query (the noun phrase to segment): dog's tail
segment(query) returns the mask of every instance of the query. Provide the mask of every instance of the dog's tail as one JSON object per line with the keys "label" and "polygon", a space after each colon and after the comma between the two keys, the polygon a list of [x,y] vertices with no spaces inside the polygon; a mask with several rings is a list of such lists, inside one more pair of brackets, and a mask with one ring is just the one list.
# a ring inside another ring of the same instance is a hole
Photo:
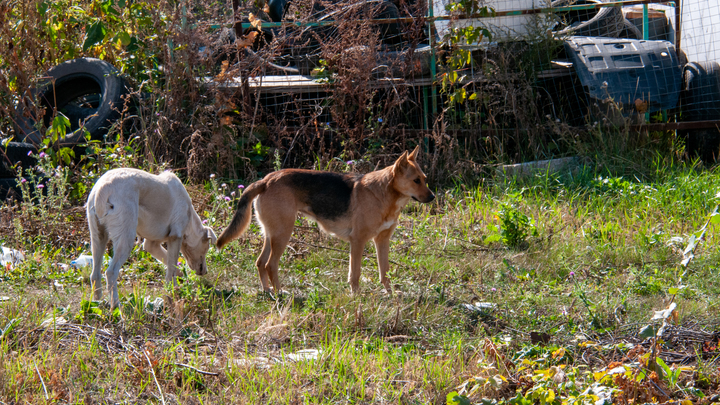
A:
{"label": "dog's tail", "polygon": [[217,240],[216,247],[220,249],[229,242],[241,236],[246,230],[250,222],[252,215],[252,203],[256,197],[266,190],[266,185],[265,181],[261,180],[247,187],[239,200],[235,214],[230,224],[221,234]]}

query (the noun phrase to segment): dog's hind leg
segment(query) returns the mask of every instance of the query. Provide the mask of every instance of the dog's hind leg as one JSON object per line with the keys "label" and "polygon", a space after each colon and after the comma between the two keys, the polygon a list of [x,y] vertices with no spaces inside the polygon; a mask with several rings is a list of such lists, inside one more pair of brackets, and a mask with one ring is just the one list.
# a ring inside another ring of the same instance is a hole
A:
{"label": "dog's hind leg", "polygon": [[105,273],[107,281],[110,305],[111,308],[116,308],[120,306],[117,282],[121,268],[128,258],[135,244],[135,240],[138,221],[137,203],[133,204],[119,204],[116,202],[112,211],[105,216],[103,221],[113,245],[113,256],[109,263]]}
{"label": "dog's hind leg", "polygon": [[270,278],[270,281],[276,294],[280,294],[281,288],[279,277],[279,261],[290,239],[292,232],[292,226],[281,232],[274,234],[271,238],[271,252],[267,264],[267,271]]}
{"label": "dog's hind leg", "polygon": [[270,237],[265,234],[263,248],[260,255],[256,261],[256,267],[257,267],[262,289],[266,292],[270,292],[269,281],[269,275],[268,260],[270,256],[272,243]]}
{"label": "dog's hind leg", "polygon": [[262,251],[256,263],[264,292],[270,290],[268,283],[272,286],[276,294],[280,292],[281,287],[279,279],[279,261],[288,243],[292,233],[292,227],[286,227],[286,229],[276,230],[272,233],[265,229],[266,234]]}
{"label": "dog's hind leg", "polygon": [[110,307],[114,309],[119,306],[119,295],[117,282],[121,268],[128,258],[133,248],[135,235],[134,228],[112,238],[114,254],[108,265],[106,272],[106,276],[108,287],[108,292],[110,299]]}
{"label": "dog's hind leg", "polygon": [[264,242],[263,249],[256,263],[264,291],[269,291],[268,279],[275,292],[279,294],[281,286],[279,279],[279,261],[291,237],[297,213],[296,209],[277,202],[282,200],[282,196],[278,196],[268,199],[267,194],[259,195],[255,203],[257,217],[262,227],[264,235]]}
{"label": "dog's hind leg", "polygon": [[90,276],[93,300],[100,300],[102,297],[102,288],[101,284],[102,278],[102,270],[103,258],[109,238],[109,236],[104,226],[100,224],[93,211],[88,214],[88,219],[91,241],[91,248],[93,259],[93,269]]}

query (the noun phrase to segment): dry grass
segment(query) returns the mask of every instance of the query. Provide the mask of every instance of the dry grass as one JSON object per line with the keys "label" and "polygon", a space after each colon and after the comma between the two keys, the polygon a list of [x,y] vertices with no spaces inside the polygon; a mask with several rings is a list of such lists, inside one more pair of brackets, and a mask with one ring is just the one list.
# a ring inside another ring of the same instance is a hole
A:
{"label": "dry grass", "polygon": [[[32,244],[33,236],[25,233],[27,261],[2,274],[7,300],[0,304],[0,355],[5,366],[0,374],[0,395],[3,401],[116,402],[195,403],[445,403],[447,394],[456,390],[477,400],[482,396],[506,402],[519,393],[529,399],[542,389],[552,389],[563,399],[576,395],[571,388],[541,377],[541,370],[562,365],[580,392],[595,382],[591,374],[618,362],[631,368],[639,349],[649,352],[649,342],[637,336],[640,328],[672,298],[679,306],[658,353],[669,364],[691,364],[692,371],[679,371],[681,384],[659,377],[656,396],[711,395],[718,389],[715,344],[717,287],[715,227],[701,243],[679,293],[673,298],[668,289],[679,285],[679,263],[689,233],[699,228],[712,201],[698,191],[720,188],[717,175],[674,167],[649,182],[538,178],[526,183],[498,182],[478,189],[441,192],[433,205],[409,205],[393,240],[391,274],[395,295],[390,298],[376,281],[373,249],[366,251],[361,294],[350,296],[346,283],[348,253],[345,244],[319,232],[316,226],[301,219],[281,265],[281,279],[287,294],[277,298],[260,294],[253,263],[262,243],[255,225],[244,239],[209,255],[210,275],[200,279],[190,273],[174,292],[162,288],[163,266],[138,249],[123,269],[120,283],[123,311],[113,314],[102,304],[88,302],[88,269],[63,270],[52,263],[68,261],[82,238],[56,242],[57,251]],[[516,250],[486,240],[500,225],[498,207],[509,203],[533,219],[538,232]],[[215,197],[227,190],[212,180],[206,188],[189,187],[197,209],[220,229],[228,220],[233,207]],[[626,398],[641,387],[655,387],[646,379],[637,387],[604,380],[603,385],[618,388]],[[469,310],[465,305],[483,301],[486,309]],[[549,334],[548,344],[532,336]],[[479,383],[492,378],[498,385]],[[687,391],[685,383],[700,391]]]}

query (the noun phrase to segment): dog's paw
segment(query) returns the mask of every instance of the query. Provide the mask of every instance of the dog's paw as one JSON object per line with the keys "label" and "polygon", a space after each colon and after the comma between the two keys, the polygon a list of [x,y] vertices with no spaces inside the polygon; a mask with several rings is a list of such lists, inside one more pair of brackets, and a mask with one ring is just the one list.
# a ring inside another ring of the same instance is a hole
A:
{"label": "dog's paw", "polygon": [[275,300],[271,291],[268,291],[262,290],[257,292],[256,297],[259,300]]}

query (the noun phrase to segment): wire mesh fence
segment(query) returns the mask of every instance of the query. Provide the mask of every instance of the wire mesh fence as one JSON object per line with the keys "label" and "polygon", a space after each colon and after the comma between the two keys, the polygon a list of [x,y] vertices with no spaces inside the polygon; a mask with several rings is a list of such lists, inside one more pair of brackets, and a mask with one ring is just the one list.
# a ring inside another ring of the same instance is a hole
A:
{"label": "wire mesh fence", "polygon": [[[143,142],[139,147],[154,161],[186,162],[189,176],[197,179],[225,171],[233,178],[250,178],[279,167],[328,167],[334,161],[391,159],[397,153],[421,143],[430,158],[428,173],[434,181],[477,170],[479,166],[569,156],[619,155],[631,151],[686,153],[714,161],[720,144],[720,73],[716,44],[720,43],[720,8],[709,2],[686,0],[672,2],[581,0],[275,0],[141,3],[105,1],[97,16],[57,3],[36,0],[32,8],[16,2],[6,7],[12,20],[28,22],[3,25],[3,38],[13,46],[0,47],[0,132],[24,139],[17,122],[42,116],[32,127],[44,134],[61,112],[69,117],[75,134],[92,118],[101,97],[90,77],[82,93],[75,85],[55,103],[52,90],[37,98],[32,90],[52,68],[78,56],[99,58],[121,70],[132,100],[106,134],[89,134],[96,140]],[[51,21],[81,21],[74,25],[45,23]],[[27,101],[26,109],[15,108]]]}
{"label": "wire mesh fence", "polygon": [[547,3],[529,0],[479,2],[442,0],[429,3],[421,0],[315,1],[271,0],[266,4],[235,1],[235,39],[223,55],[233,60],[217,81],[248,105],[238,109],[237,121],[251,134],[261,125],[280,149],[287,153],[284,162],[293,162],[293,154],[308,149],[326,150],[352,157],[409,139],[426,142],[430,148],[464,151],[467,156],[516,160],[567,153],[578,133],[573,128],[589,131],[601,125],[625,131],[637,131],[640,125],[653,123],[656,130],[680,130],[699,154],[716,154],[717,122],[720,118],[720,89],[715,41],[720,9],[707,2],[684,0],[680,2],[557,0]]}

